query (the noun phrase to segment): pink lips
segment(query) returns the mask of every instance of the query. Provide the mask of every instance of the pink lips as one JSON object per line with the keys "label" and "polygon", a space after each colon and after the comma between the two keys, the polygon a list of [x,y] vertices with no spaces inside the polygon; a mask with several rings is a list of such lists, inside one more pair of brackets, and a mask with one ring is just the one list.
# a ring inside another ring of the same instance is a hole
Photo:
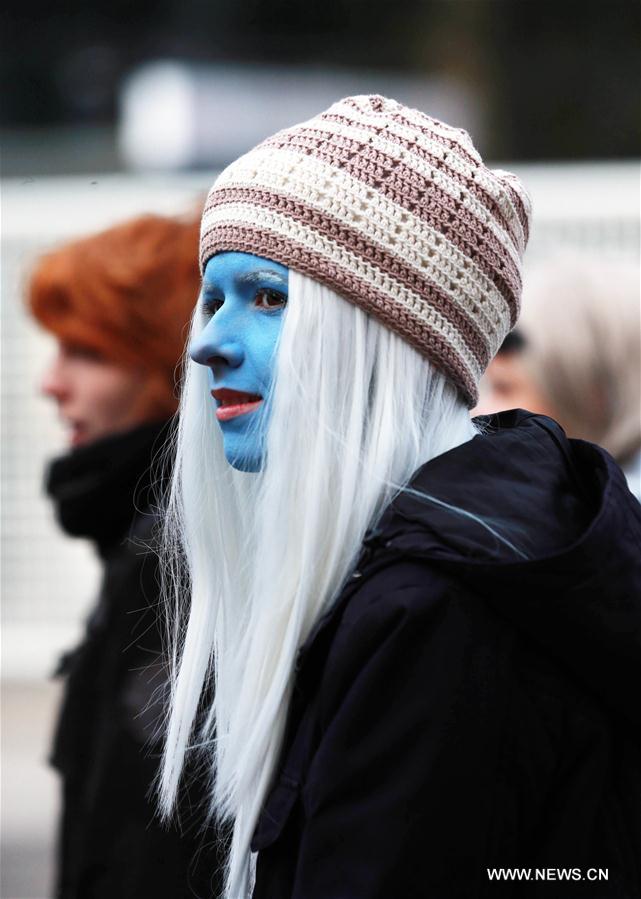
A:
{"label": "pink lips", "polygon": [[251,394],[233,390],[226,388],[221,388],[211,391],[212,395],[220,404],[216,411],[216,416],[219,421],[226,421],[236,417],[253,411],[259,407],[263,400],[259,395]]}

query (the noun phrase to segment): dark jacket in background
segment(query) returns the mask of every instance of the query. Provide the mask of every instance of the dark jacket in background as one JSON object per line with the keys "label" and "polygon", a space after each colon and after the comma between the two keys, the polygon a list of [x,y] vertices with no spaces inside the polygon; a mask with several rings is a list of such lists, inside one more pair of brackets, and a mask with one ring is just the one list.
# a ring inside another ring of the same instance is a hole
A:
{"label": "dark jacket in background", "polygon": [[[529,557],[526,562],[472,518],[407,494],[398,497],[369,536],[356,571],[333,609],[320,621],[300,653],[281,765],[252,842],[258,858],[254,899],[476,899],[483,897],[639,899],[641,890],[641,509],[608,453],[585,442],[567,439],[560,427],[548,418],[514,410],[488,419],[488,432],[429,462],[416,474],[412,487],[483,518]],[[490,881],[487,868],[508,868],[573,868],[572,881]],[[607,869],[608,881],[579,880],[593,868]]]}
{"label": "dark jacket in background", "polygon": [[153,452],[161,448],[165,435],[162,425],[150,425],[77,449],[51,465],[47,487],[64,531],[95,542],[103,565],[103,578],[98,601],[91,615],[83,644],[63,658],[59,673],[66,677],[64,697],[55,737],[52,762],[62,776],[63,802],[55,896],[59,899],[176,899],[195,896],[211,899],[219,894],[213,830],[202,831],[205,785],[196,779],[181,809],[181,828],[159,824],[152,787],[162,747],[157,732],[168,676],[161,657],[161,618],[158,611],[159,575],[157,559],[147,548],[157,522],[150,508],[149,468]]}

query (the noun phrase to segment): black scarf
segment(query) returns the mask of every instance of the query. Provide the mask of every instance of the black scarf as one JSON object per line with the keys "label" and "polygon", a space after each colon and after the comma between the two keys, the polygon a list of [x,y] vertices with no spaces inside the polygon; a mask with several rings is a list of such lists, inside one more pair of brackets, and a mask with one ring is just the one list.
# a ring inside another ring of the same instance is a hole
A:
{"label": "black scarf", "polygon": [[159,481],[164,475],[159,466],[158,458],[170,432],[169,423],[165,421],[146,424],[75,449],[51,463],[46,475],[46,492],[54,503],[57,521],[68,535],[92,539],[102,552],[127,535],[136,510],[146,509],[153,500]]}

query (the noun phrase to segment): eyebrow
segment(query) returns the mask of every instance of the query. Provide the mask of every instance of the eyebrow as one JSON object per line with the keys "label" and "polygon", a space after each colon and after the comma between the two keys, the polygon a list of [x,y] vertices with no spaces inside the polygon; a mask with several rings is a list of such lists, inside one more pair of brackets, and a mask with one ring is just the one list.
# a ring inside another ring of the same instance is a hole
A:
{"label": "eyebrow", "polygon": [[287,287],[287,279],[277,272],[273,270],[266,269],[247,273],[239,276],[238,279],[239,283],[251,284],[259,282],[267,278],[275,280],[284,287]]}

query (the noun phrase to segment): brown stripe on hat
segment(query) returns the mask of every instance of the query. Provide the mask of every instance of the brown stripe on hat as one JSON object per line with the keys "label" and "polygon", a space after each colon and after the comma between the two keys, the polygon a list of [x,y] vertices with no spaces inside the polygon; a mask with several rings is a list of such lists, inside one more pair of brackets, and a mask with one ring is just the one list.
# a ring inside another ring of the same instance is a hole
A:
{"label": "brown stripe on hat", "polygon": [[526,206],[526,199],[523,194],[519,192],[516,185],[514,184],[515,176],[510,173],[495,170],[494,174],[498,175],[504,188],[506,189],[514,207],[515,207],[524,237],[524,249],[529,237],[529,222],[530,216],[529,199]]}

